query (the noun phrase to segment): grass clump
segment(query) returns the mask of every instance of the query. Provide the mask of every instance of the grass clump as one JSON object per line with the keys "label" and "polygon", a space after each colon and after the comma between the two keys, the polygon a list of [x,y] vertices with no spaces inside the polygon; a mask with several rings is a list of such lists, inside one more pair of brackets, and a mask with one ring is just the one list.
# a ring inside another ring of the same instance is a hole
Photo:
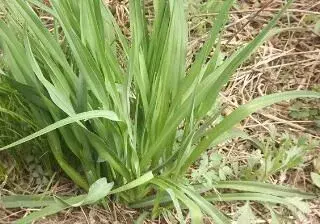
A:
{"label": "grass clump", "polygon": [[[187,29],[183,0],[154,0],[155,19],[151,25],[146,18],[143,1],[129,0],[131,36],[129,40],[123,35],[112,14],[99,0],[51,0],[49,7],[36,0],[7,0],[4,5],[6,16],[0,23],[0,41],[8,67],[4,72],[9,85],[23,96],[34,122],[42,129],[0,149],[5,150],[45,134],[52,154],[63,171],[79,186],[89,193],[68,199],[31,196],[9,196],[2,199],[6,207],[47,207],[24,218],[20,222],[31,221],[69,207],[94,203],[108,195],[112,195],[121,202],[137,208],[153,205],[153,215],[158,215],[161,206],[171,201],[177,212],[179,221],[184,222],[182,208],[189,208],[193,223],[201,223],[203,212],[217,223],[228,223],[229,219],[208,201],[249,200],[283,204],[294,210],[295,202],[284,198],[299,196],[299,200],[314,196],[284,187],[245,181],[213,181],[210,187],[184,185],[183,178],[188,169],[209,148],[235,136],[250,139],[244,132],[233,129],[236,124],[254,112],[279,101],[302,97],[320,97],[320,93],[305,91],[294,91],[261,97],[241,106],[222,120],[217,120],[219,113],[215,108],[219,93],[236,70],[266,38],[279,30],[271,30],[285,9],[273,18],[254,40],[240,48],[221,63],[217,63],[221,45],[221,34],[228,19],[228,10],[234,4],[232,0],[224,1],[208,40],[197,54],[191,66],[186,69]],[[224,188],[252,193],[232,193],[202,197],[201,192]],[[37,14],[38,10],[46,11],[53,19],[50,32]]]}

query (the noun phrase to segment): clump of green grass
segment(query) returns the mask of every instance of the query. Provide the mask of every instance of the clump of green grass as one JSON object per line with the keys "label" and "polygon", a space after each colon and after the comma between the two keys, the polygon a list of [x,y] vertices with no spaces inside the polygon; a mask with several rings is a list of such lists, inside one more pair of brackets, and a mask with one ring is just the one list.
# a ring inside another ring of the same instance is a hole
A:
{"label": "clump of green grass", "polygon": [[[157,215],[161,207],[172,201],[180,222],[184,223],[183,208],[189,208],[192,223],[201,223],[203,212],[217,223],[228,223],[229,219],[208,201],[249,200],[283,204],[291,208],[295,207],[295,202],[285,198],[297,196],[301,199],[313,198],[313,195],[285,187],[253,182],[233,181],[214,182],[210,188],[184,184],[182,179],[190,166],[209,148],[233,137],[249,138],[244,132],[232,129],[236,124],[252,113],[274,103],[299,97],[320,97],[319,93],[304,91],[279,93],[255,99],[237,109],[220,121],[214,106],[222,89],[236,70],[275,30],[271,31],[283,11],[274,17],[255,39],[218,64],[217,60],[220,53],[221,35],[228,18],[228,12],[233,0],[224,1],[209,38],[197,55],[190,68],[186,70],[187,28],[183,0],[154,0],[155,19],[151,25],[146,18],[143,0],[129,0],[131,36],[129,40],[123,35],[110,11],[98,0],[51,0],[51,8],[36,0],[5,1],[6,19],[0,22],[0,42],[9,66],[4,72],[12,87],[23,95],[35,123],[42,129],[0,149],[6,150],[45,134],[52,153],[60,167],[74,182],[89,193],[72,198],[53,198],[41,196],[10,196],[1,198],[6,207],[47,207],[22,219],[19,223],[25,223],[70,207],[94,203],[108,195],[113,195],[117,200],[137,208],[153,205],[153,215]],[[52,33],[47,29],[33,9],[37,7],[54,18]],[[203,198],[200,193],[214,189],[226,189],[243,191],[251,193],[229,193],[227,195],[212,193],[212,197]],[[213,50],[213,57],[208,56]]]}
{"label": "clump of green grass", "polygon": [[[6,145],[38,130],[39,128],[36,123],[32,121],[32,117],[28,108],[25,104],[22,97],[18,94],[16,90],[11,88],[2,76],[0,79],[0,116],[1,114],[0,123],[0,145]],[[14,150],[7,151],[1,161],[4,162],[9,159],[14,159],[15,163],[15,167],[21,171],[26,169],[32,173],[36,173],[36,167],[43,167],[46,174],[52,173],[53,166],[51,154],[42,138],[38,138],[36,141],[30,142],[19,146]],[[39,177],[38,181],[44,177]],[[5,164],[8,165],[12,164]]]}

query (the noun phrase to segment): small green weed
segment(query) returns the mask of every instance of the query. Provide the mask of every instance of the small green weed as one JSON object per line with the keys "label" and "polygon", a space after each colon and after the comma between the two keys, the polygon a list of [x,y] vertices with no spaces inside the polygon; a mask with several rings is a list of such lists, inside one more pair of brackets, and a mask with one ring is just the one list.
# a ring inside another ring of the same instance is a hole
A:
{"label": "small green weed", "polygon": [[213,154],[209,155],[206,153],[204,153],[198,163],[198,167],[195,169],[191,169],[191,183],[200,183],[208,185],[212,185],[214,182],[227,180],[227,178],[232,176],[233,175],[233,171],[230,167],[226,165],[225,161],[223,161],[223,156],[218,153],[211,153]]}
{"label": "small green weed", "polygon": [[[298,120],[302,120],[313,121],[314,123],[315,124],[311,127],[316,130],[320,130],[320,101],[299,100],[294,103],[289,109],[289,116],[294,119]],[[314,90],[317,91],[317,89]]]}
{"label": "small green weed", "polygon": [[289,114],[292,118],[300,120],[306,119],[309,120],[320,120],[320,108],[316,105],[309,104],[306,102],[304,102],[298,101],[291,106],[289,110],[290,110]]}
{"label": "small green weed", "polygon": [[240,173],[240,178],[247,180],[255,180],[264,181],[273,175],[279,174],[281,172],[286,171],[290,169],[297,168],[303,165],[305,156],[313,151],[319,145],[319,141],[313,140],[309,138],[305,137],[299,137],[291,136],[287,134],[283,134],[278,138],[265,138],[262,150],[258,150],[253,153],[248,159],[247,167],[244,167]]}
{"label": "small green weed", "polygon": [[252,181],[267,181],[272,175],[277,175],[290,169],[294,169],[303,166],[305,157],[316,149],[320,145],[319,141],[306,137],[295,137],[285,133],[280,136],[276,133],[273,137],[265,137],[261,142],[260,149],[255,149],[245,161],[240,161],[236,158],[226,158],[225,155],[215,152],[209,155],[205,152],[195,167],[191,169],[191,174],[190,181],[197,184],[201,183],[211,187],[216,181],[233,180],[238,179]]}

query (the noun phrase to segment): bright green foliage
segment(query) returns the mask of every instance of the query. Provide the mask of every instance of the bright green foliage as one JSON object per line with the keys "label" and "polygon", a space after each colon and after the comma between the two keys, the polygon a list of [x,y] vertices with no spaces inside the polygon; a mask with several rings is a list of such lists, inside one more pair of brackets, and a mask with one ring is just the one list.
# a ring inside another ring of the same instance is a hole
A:
{"label": "bright green foliage", "polygon": [[[131,37],[129,42],[122,33],[110,11],[98,0],[51,0],[52,8],[48,8],[36,0],[27,1],[23,0],[6,0],[5,6],[8,13],[6,19],[0,22],[0,39],[8,64],[8,68],[5,73],[12,87],[23,95],[32,113],[34,122],[43,129],[14,143],[0,149],[4,150],[45,134],[52,153],[62,169],[76,184],[86,190],[100,178],[104,178],[118,188],[109,192],[128,205],[143,200],[155,191],[153,214],[158,214],[158,209],[167,195],[178,212],[179,219],[183,219],[182,207],[187,207],[190,211],[190,217],[194,223],[201,223],[203,213],[212,217],[216,223],[229,223],[228,219],[195,190],[179,181],[188,169],[208,147],[215,145],[231,137],[243,136],[243,133],[233,131],[233,126],[254,112],[279,101],[302,97],[320,97],[319,93],[304,91],[279,93],[259,98],[241,106],[214,126],[212,125],[218,114],[208,115],[217,100],[219,93],[236,70],[267,37],[283,11],[274,17],[253,41],[241,48],[223,62],[217,63],[219,52],[221,33],[228,18],[228,11],[234,0],[227,0],[221,7],[220,14],[216,17],[209,39],[199,52],[190,68],[186,70],[187,26],[183,0],[154,0],[154,18],[151,29],[145,14],[143,0],[129,0]],[[54,19],[52,34],[45,26],[31,7],[33,3],[51,15]],[[275,189],[269,192],[274,195],[274,202],[278,203],[284,192],[296,191],[282,188],[279,192]],[[268,192],[259,192],[259,186],[250,188],[237,189],[262,193],[257,200],[266,200]],[[207,60],[212,49],[215,53],[211,59]],[[309,198],[304,194],[297,194],[304,198]],[[179,134],[179,142],[175,141]],[[230,188],[228,184],[223,188]],[[52,211],[47,207],[45,211]],[[273,187],[267,184],[268,189]]]}

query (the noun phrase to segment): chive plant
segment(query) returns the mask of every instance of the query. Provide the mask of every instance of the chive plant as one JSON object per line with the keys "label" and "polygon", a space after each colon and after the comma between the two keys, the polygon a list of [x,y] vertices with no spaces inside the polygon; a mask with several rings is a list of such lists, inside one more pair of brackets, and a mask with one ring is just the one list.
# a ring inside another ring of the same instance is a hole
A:
{"label": "chive plant", "polygon": [[[28,222],[71,206],[93,203],[110,194],[120,202],[136,207],[154,206],[153,214],[157,215],[160,207],[172,203],[181,222],[184,222],[183,211],[185,207],[189,210],[193,223],[201,223],[203,213],[213,218],[216,223],[228,223],[229,219],[210,203],[223,200],[251,200],[296,206],[284,198],[296,196],[307,199],[313,196],[293,189],[261,183],[234,181],[217,182],[210,188],[184,185],[181,180],[192,164],[209,148],[233,137],[246,137],[243,132],[233,129],[236,124],[257,110],[283,100],[288,100],[299,97],[313,97],[320,98],[320,94],[307,91],[297,91],[278,93],[258,98],[238,108],[217,124],[213,125],[217,114],[211,114],[220,92],[239,66],[276,30],[272,29],[287,6],[269,22],[251,42],[241,47],[221,63],[217,63],[221,45],[221,36],[228,19],[228,12],[234,0],[226,0],[217,16],[207,41],[199,51],[190,67],[186,68],[186,60],[188,33],[183,0],[153,0],[154,18],[152,24],[147,20],[143,0],[129,0],[131,38],[124,36],[110,10],[99,0],[50,0],[50,7],[37,0],[4,0],[5,17],[0,22],[0,40],[8,68],[4,72],[7,80],[14,89],[21,94],[32,113],[33,122],[43,129],[0,149],[5,150],[45,134],[55,161],[72,181],[89,193],[72,198],[55,200],[45,197],[11,196],[3,197],[2,201],[6,207],[47,207],[27,217]],[[200,193],[214,189],[234,189],[246,193],[229,193],[203,198]],[[37,14],[40,10],[48,14],[53,19],[48,28]],[[178,129],[182,136],[177,141]]]}

